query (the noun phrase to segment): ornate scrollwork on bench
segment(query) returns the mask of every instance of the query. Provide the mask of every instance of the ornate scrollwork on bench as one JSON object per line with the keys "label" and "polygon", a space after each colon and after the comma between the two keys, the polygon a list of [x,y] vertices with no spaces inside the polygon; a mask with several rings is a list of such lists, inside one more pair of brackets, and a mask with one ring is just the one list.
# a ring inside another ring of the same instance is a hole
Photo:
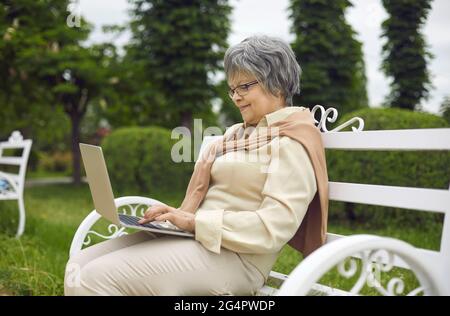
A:
{"label": "ornate scrollwork on bench", "polygon": [[[384,296],[389,296],[404,295],[411,296],[424,294],[424,288],[420,286],[406,293],[404,280],[399,277],[391,276],[398,274],[394,269],[394,261],[396,258],[396,254],[384,249],[376,249],[361,252],[356,255],[360,260],[354,257],[349,257],[340,262],[337,266],[337,270],[341,276],[347,279],[357,277],[357,279],[353,286],[349,291],[349,295],[356,295],[360,294],[365,285],[375,290],[380,294]],[[385,273],[390,277],[389,281],[382,281],[382,277]]]}
{"label": "ornate scrollwork on bench", "polygon": [[[128,234],[129,229],[124,227],[120,227],[114,224],[109,224],[106,229],[105,233],[97,231],[99,229],[93,226],[100,220],[101,217],[94,209],[84,220],[79,227],[73,239],[70,251],[70,256],[75,254],[85,247],[91,245],[93,242],[93,236],[106,240],[113,239]],[[139,216],[143,216],[149,206],[162,203],[154,199],[136,196],[128,196],[115,199],[116,206],[120,213],[128,215]]]}
{"label": "ornate scrollwork on bench", "polygon": [[[400,295],[438,295],[444,292],[442,285],[438,282],[438,278],[430,267],[430,263],[422,258],[416,248],[400,240],[372,235],[352,235],[332,242],[323,246],[309,256],[293,271],[277,293],[277,295],[300,295],[317,294],[314,286],[330,271],[336,267],[339,275],[352,281],[356,279],[346,294],[351,295],[361,295],[366,286],[375,290],[376,294],[389,296]],[[416,278],[418,284],[416,288],[406,291],[405,281],[401,278],[405,275],[403,269],[394,269],[395,265],[410,269],[408,272]],[[322,294],[334,296],[333,289],[325,286]],[[338,294],[342,296],[342,291]]]}
{"label": "ornate scrollwork on bench", "polygon": [[[88,246],[92,241],[90,235],[94,235],[103,239],[107,240],[112,239],[128,234],[127,228],[123,227],[119,227],[113,223],[108,226],[108,234],[101,234],[94,230],[90,230],[87,232],[85,240],[83,242],[83,246]],[[118,208],[120,213],[127,215],[144,217],[143,216],[147,208],[148,210],[149,204],[135,203],[133,204],[128,204],[122,205]]]}
{"label": "ornate scrollwork on bench", "polygon": [[[331,107],[325,110],[323,106],[319,105],[315,105],[311,111],[313,117],[317,126],[321,131],[326,132],[337,132],[355,123],[359,123],[357,127],[352,126],[352,131],[356,132],[364,130],[364,120],[358,117],[355,117],[349,120],[335,128],[330,131],[328,129],[326,126],[327,122],[333,123],[337,120],[338,112],[335,108]],[[320,110],[320,118],[318,122],[316,119],[316,112]]]}

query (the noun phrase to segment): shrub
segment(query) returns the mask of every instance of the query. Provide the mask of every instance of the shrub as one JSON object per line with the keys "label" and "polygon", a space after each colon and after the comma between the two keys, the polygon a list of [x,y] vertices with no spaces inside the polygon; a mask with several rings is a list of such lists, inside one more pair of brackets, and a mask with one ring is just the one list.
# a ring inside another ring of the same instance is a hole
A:
{"label": "shrub", "polygon": [[38,162],[39,169],[50,172],[69,172],[72,168],[72,154],[69,152],[56,152],[48,154],[49,153],[41,152],[39,154],[39,164]]}
{"label": "shrub", "polygon": [[155,192],[160,192],[185,190],[193,169],[193,163],[176,163],[171,160],[171,152],[172,146],[178,141],[171,138],[171,134],[168,130],[158,127],[132,127],[119,129],[113,132],[104,139],[102,146],[104,151],[109,173],[113,187],[119,195],[130,194],[144,194],[148,196]]}
{"label": "shrub", "polygon": [[[416,151],[412,152],[390,151],[358,151],[326,150],[328,171],[330,181],[402,186],[430,188],[448,189],[450,172],[450,153],[446,151]],[[403,209],[358,204],[331,202],[330,207],[330,219],[348,219],[363,223],[369,221],[371,225],[380,226],[386,225],[386,218],[397,223],[420,225],[429,220],[434,222],[443,219],[440,214],[408,211]],[[365,122],[365,130],[417,129],[422,128],[440,128],[447,127],[447,123],[441,117],[431,114],[398,109],[371,108],[355,111],[342,117],[336,126],[341,124],[355,116],[361,117]]]}

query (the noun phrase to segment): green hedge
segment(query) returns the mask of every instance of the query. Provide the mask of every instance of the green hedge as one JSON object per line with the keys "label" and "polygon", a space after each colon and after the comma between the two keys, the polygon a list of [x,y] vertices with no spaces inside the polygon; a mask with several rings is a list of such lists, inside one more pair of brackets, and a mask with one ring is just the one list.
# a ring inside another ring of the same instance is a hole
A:
{"label": "green hedge", "polygon": [[[405,186],[429,188],[448,189],[450,178],[450,153],[446,151],[417,151],[413,152],[385,151],[376,152],[370,151],[326,150],[328,171],[330,181],[399,186]],[[331,220],[338,220],[345,219],[377,226],[382,226],[386,224],[386,220],[393,221],[399,224],[420,225],[430,221],[434,222],[442,220],[442,216],[435,213],[416,212],[409,210],[358,204],[331,202],[329,215]],[[443,128],[448,126],[446,121],[441,117],[431,114],[398,109],[370,108],[349,113],[341,118],[336,126],[341,124],[355,116],[361,117],[365,123],[364,130],[412,129],[425,128]]]}
{"label": "green hedge", "polygon": [[171,139],[171,131],[158,127],[132,127],[119,129],[115,131],[105,138],[102,144],[112,184],[116,194],[122,195],[137,194],[142,194],[146,196],[150,196],[155,193],[185,190],[193,169],[193,163],[184,162],[180,163],[173,162],[171,158],[171,152],[172,146],[179,140]]}

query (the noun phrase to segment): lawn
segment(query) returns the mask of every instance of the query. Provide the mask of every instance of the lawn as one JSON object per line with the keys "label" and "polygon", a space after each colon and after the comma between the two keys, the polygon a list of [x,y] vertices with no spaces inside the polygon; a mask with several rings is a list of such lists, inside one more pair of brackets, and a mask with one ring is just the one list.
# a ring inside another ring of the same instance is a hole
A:
{"label": "lawn", "polygon": [[[0,295],[63,295],[63,278],[65,265],[68,259],[69,247],[75,231],[82,220],[93,208],[88,186],[84,185],[77,187],[69,184],[32,187],[26,189],[25,200],[27,215],[25,234],[18,240],[14,238],[15,231],[17,227],[17,217],[16,202],[10,201],[0,201]],[[381,235],[397,237],[418,246],[430,249],[438,249],[440,241],[441,225],[437,224],[419,228],[407,227],[398,227],[392,223],[380,228],[372,228],[368,225],[358,225],[340,222],[341,223],[330,223],[330,231],[343,234],[358,233],[375,233]],[[273,270],[288,274],[301,260],[301,256],[286,245],[275,265]],[[320,281],[329,285],[338,285],[345,288],[350,286],[354,279],[345,280],[333,270]],[[155,193],[150,196],[172,205],[179,205],[182,198],[182,191],[173,194],[163,193]],[[413,289],[416,285],[415,278],[408,272],[398,268],[395,273],[404,277],[409,288]],[[375,294],[374,290],[369,288],[365,290],[367,294]]]}

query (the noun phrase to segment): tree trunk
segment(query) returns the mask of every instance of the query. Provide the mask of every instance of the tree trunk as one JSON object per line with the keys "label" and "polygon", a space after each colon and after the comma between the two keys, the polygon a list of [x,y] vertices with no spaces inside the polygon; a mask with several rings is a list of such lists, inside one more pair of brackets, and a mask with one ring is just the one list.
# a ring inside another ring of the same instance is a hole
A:
{"label": "tree trunk", "polygon": [[193,124],[192,112],[188,110],[181,112],[181,122],[182,126],[187,127],[192,133],[193,129],[192,123]]}
{"label": "tree trunk", "polygon": [[80,136],[80,129],[81,115],[78,113],[71,113],[70,117],[72,125],[71,137],[72,149],[72,161],[73,171],[72,175],[73,179],[73,183],[77,185],[81,184],[81,167],[80,169],[81,156],[79,148]]}

